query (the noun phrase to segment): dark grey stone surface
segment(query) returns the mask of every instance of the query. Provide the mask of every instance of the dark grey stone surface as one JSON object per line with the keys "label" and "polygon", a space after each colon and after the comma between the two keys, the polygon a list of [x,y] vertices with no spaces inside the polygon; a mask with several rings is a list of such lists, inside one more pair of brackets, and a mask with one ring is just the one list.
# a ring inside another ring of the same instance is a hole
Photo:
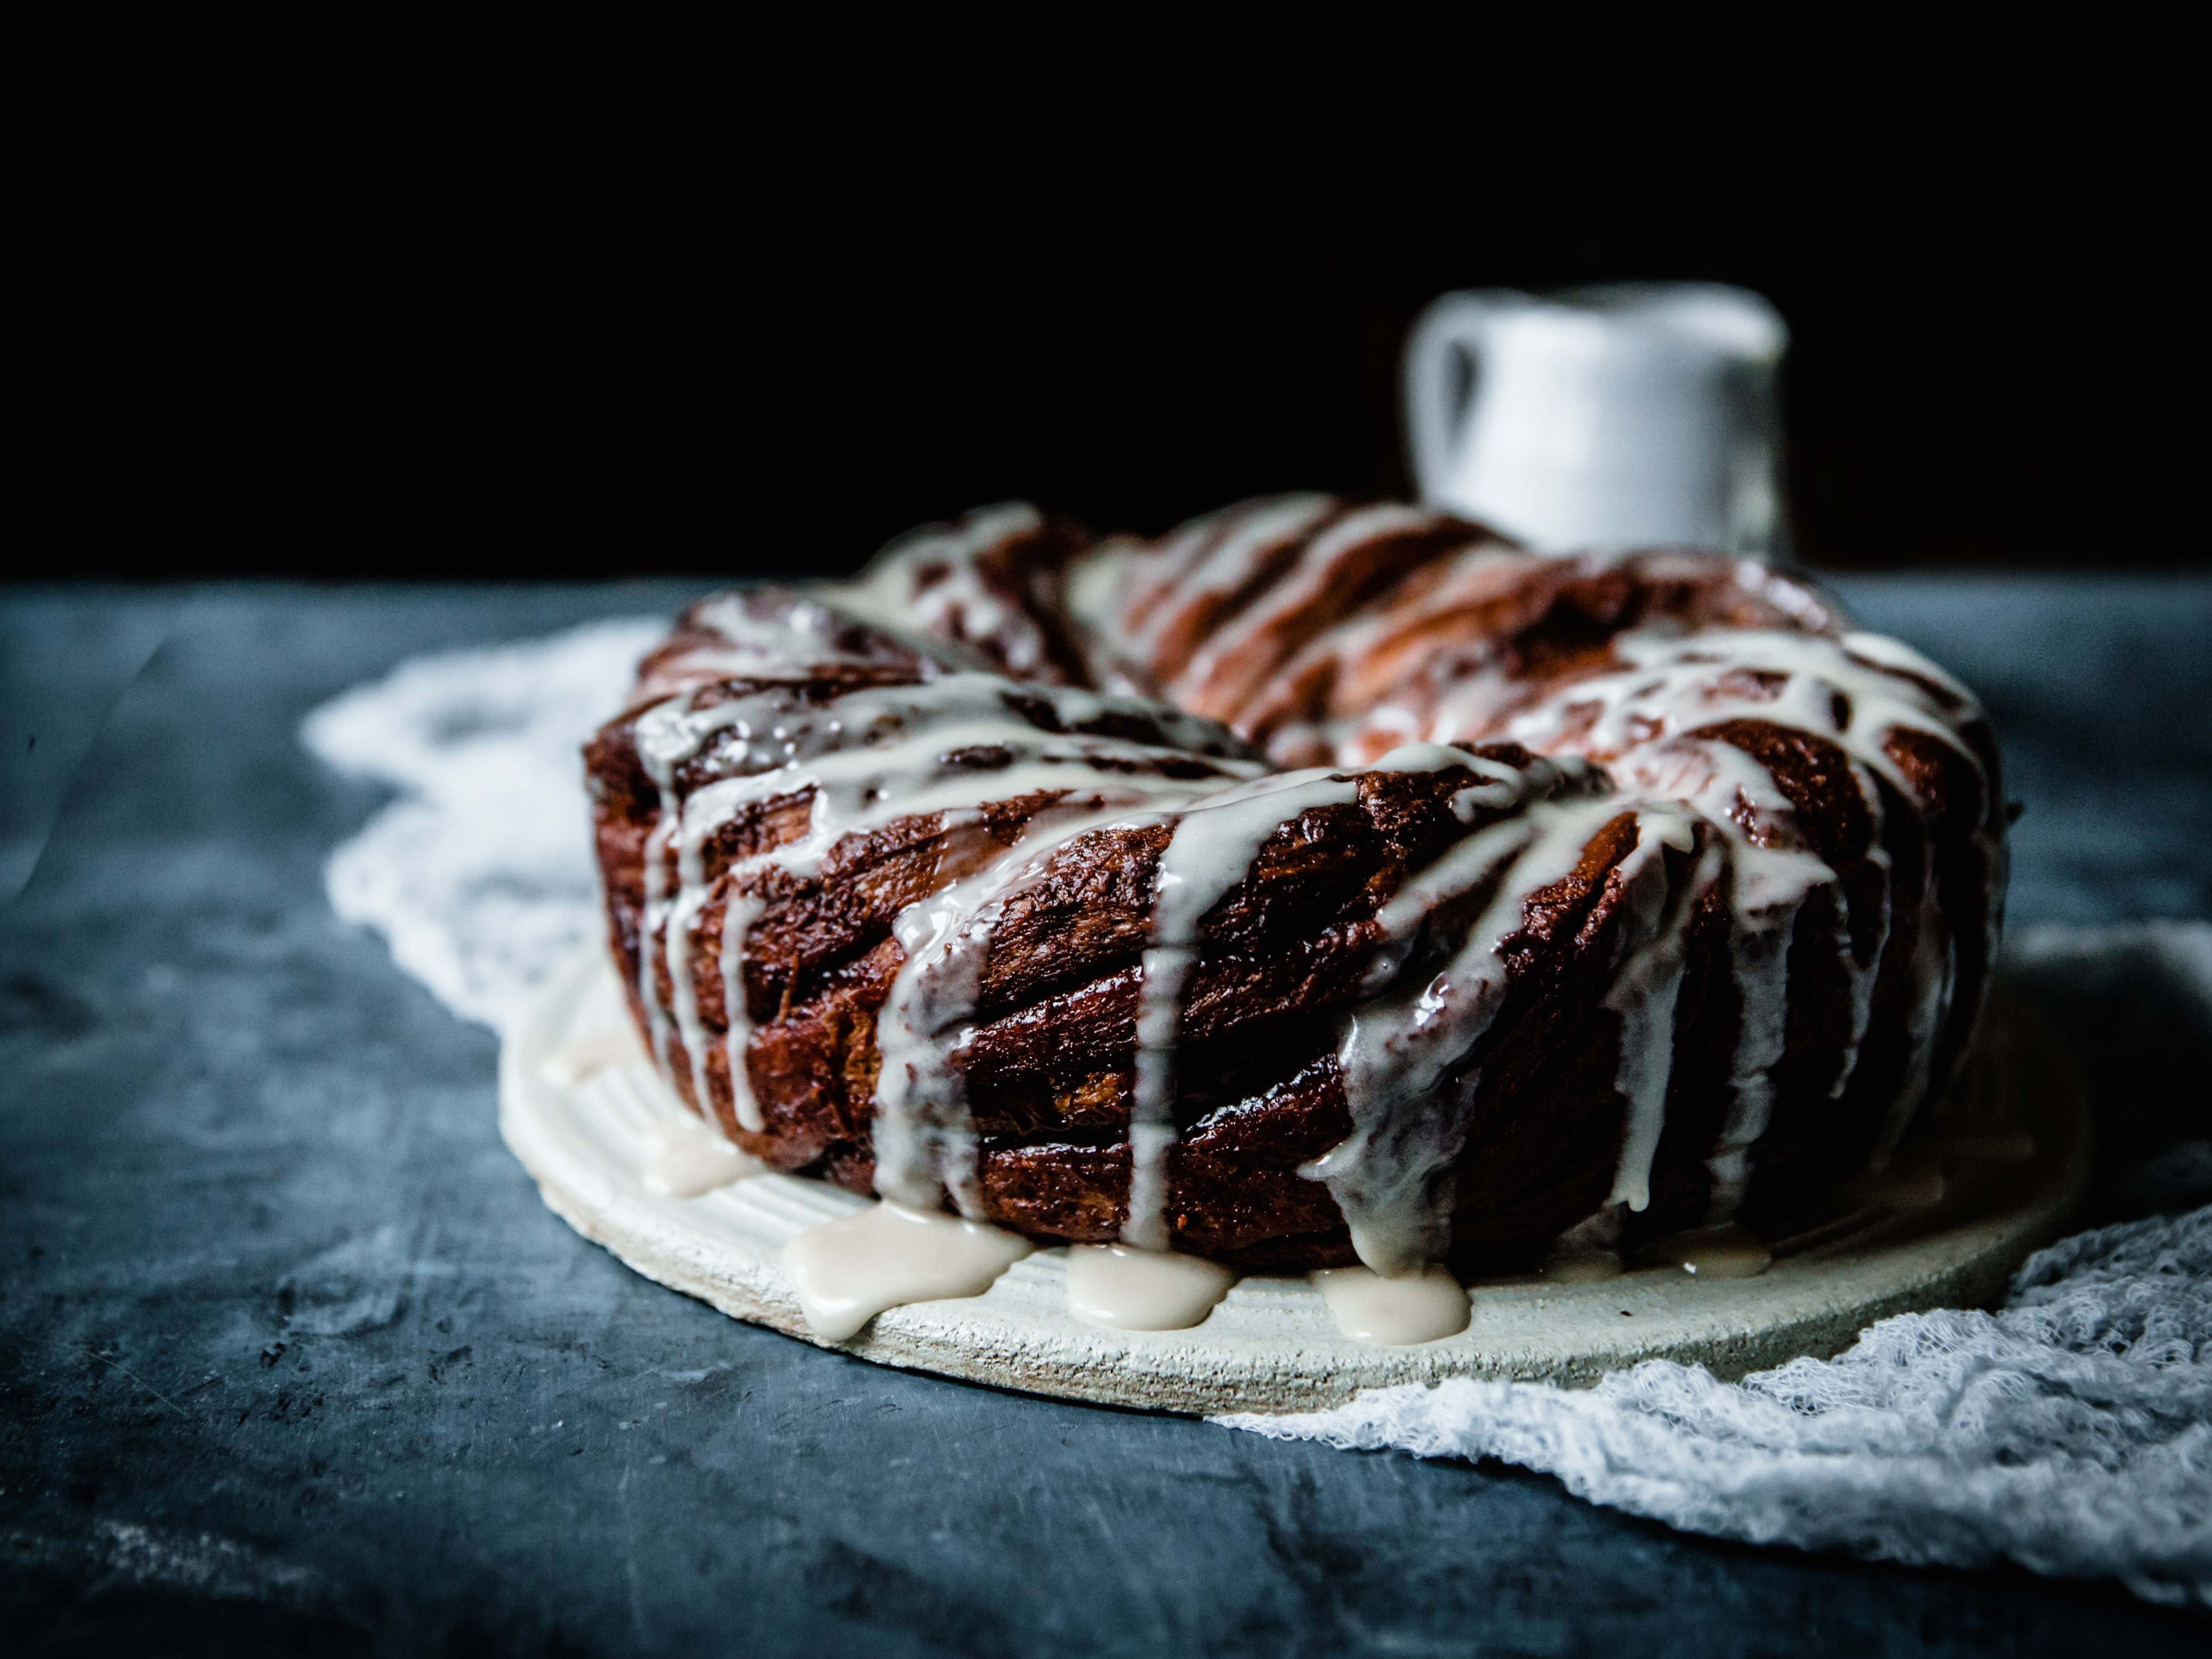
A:
{"label": "dark grey stone surface", "polygon": [[[495,1137],[492,1037],[453,1019],[324,904],[319,865],[379,804],[300,751],[295,726],[315,702],[411,653],[674,603],[672,588],[72,592],[0,594],[7,743],[28,722],[51,722],[46,758],[3,757],[0,830],[35,844],[74,744],[82,759],[22,896],[0,915],[0,1645],[18,1655],[103,1649],[931,1654],[1983,1651],[2202,1651],[2207,1626],[2102,1586],[1879,1565],[1694,1540],[1582,1504],[1526,1473],[1276,1443],[1195,1423],[1034,1400],[878,1369],[750,1328],[635,1277],[552,1218]],[[2014,920],[2212,913],[2212,583],[1887,580],[1845,584],[1869,623],[1913,639],[1978,684],[1996,713],[2026,817],[2019,829]]]}

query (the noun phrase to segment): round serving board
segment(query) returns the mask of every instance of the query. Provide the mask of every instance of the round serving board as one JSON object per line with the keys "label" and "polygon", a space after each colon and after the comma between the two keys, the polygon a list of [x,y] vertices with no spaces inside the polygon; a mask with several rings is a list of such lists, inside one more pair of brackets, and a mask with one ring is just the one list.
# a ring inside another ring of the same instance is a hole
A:
{"label": "round serving board", "polygon": [[[1066,1308],[1067,1251],[1043,1249],[1012,1267],[983,1296],[891,1308],[845,1344],[828,1344],[808,1330],[779,1253],[799,1231],[865,1208],[865,1200],[815,1180],[761,1175],[688,1200],[650,1191],[641,1176],[659,1148],[652,1125],[683,1108],[638,1048],[613,969],[594,951],[554,978],[502,1047],[500,1127],[554,1212],[646,1276],[742,1319],[875,1361],[1019,1390],[1121,1406],[1190,1413],[1308,1410],[1345,1401],[1363,1388],[1465,1376],[1591,1383],[1605,1373],[1658,1357],[1704,1364],[1722,1378],[1847,1347],[1870,1322],[1911,1310],[1989,1304],[2030,1252],[2059,1234],[2091,1174],[2090,1133],[2081,1092],[2064,1055],[1996,998],[1966,1079],[1975,1121],[2015,1125],[2004,1164],[1950,1158],[1949,1198],[1932,1209],[1838,1208],[1794,1238],[1771,1241],[1774,1266],[1754,1279],[1696,1279],[1677,1267],[1654,1267],[1589,1284],[1526,1280],[1472,1285],[1472,1321],[1463,1334],[1414,1347],[1382,1346],[1344,1337],[1318,1291],[1304,1279],[1244,1278],[1194,1329],[1127,1333],[1080,1322]],[[572,1081],[551,1057],[579,1046],[624,1057]]]}

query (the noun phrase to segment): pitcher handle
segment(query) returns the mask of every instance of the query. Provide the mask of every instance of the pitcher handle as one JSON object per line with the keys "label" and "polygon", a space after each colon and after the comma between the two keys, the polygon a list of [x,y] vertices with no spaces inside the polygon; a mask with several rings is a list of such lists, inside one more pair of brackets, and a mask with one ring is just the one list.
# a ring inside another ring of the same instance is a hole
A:
{"label": "pitcher handle", "polygon": [[[1406,429],[1418,496],[1425,502],[1437,501],[1451,466],[1453,446],[1466,416],[1469,392],[1480,382],[1487,327],[1506,302],[1521,296],[1490,290],[1468,290],[1442,295],[1423,312],[1409,334],[1405,354],[1403,380]],[[1455,387],[1454,357],[1462,355],[1473,361],[1474,377]]]}

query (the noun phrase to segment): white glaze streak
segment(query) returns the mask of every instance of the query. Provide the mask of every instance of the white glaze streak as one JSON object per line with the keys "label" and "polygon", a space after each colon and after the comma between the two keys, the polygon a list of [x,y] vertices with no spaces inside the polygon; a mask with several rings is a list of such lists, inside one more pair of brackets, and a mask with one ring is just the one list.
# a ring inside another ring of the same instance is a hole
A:
{"label": "white glaze streak", "polygon": [[766,901],[754,896],[732,894],[727,900],[723,920],[720,966],[725,991],[726,1051],[737,1118],[743,1129],[757,1132],[765,1127],[760,1107],[750,1085],[747,1054],[752,1028],[748,1009],[744,972],[744,946],[750,927],[766,908]]}
{"label": "white glaze streak", "polygon": [[1622,865],[1634,934],[1644,938],[1617,976],[1602,1005],[1620,1016],[1616,1087],[1627,1105],[1614,1182],[1607,1200],[1639,1213],[1650,1206],[1650,1176],[1666,1121],[1666,1097],[1671,1081],[1675,1008],[1685,969],[1683,924],[1697,897],[1718,875],[1719,849],[1710,849],[1676,905],[1676,915],[1666,916],[1668,887],[1662,848],[1676,846],[1687,831],[1684,820],[1651,812],[1640,820],[1638,847]]}
{"label": "white glaze streak", "polygon": [[1749,1149],[1765,1133],[1774,1102],[1770,1072],[1783,1055],[1786,1034],[1788,956],[1796,911],[1787,906],[1778,915],[1740,914],[1729,937],[1732,975],[1739,993],[1740,1022],[1731,1071],[1732,1102],[1718,1142],[1707,1160],[1711,1182],[1705,1222],[1715,1226],[1732,1219],[1747,1181]]}
{"label": "white glaze streak", "polygon": [[1148,946],[1142,957],[1129,1139],[1132,1164],[1124,1241],[1145,1249],[1164,1250],[1170,1243],[1164,1212],[1167,1151],[1174,1143],[1175,1061],[1185,985],[1197,953],[1198,927],[1204,917],[1249,871],[1260,850],[1282,827],[1310,809],[1357,799],[1357,782],[1340,774],[1319,771],[1282,775],[1223,791],[1182,814],[1159,860]]}

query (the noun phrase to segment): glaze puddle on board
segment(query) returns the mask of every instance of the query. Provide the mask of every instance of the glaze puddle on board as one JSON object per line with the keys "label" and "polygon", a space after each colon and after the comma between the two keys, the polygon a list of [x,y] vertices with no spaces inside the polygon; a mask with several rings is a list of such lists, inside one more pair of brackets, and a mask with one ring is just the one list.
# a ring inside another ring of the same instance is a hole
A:
{"label": "glaze puddle on board", "polygon": [[687,1110],[679,1110],[656,1120],[649,1133],[659,1143],[659,1152],[641,1174],[644,1184],[651,1190],[681,1198],[692,1198],[739,1180],[767,1173],[769,1165],[731,1144],[715,1128]]}
{"label": "glaze puddle on board", "polygon": [[988,1225],[882,1201],[866,1210],[807,1229],[787,1242],[781,1254],[781,1264],[791,1274],[808,1328],[832,1342],[853,1337],[876,1314],[903,1304],[980,1296],[1013,1263],[1032,1254],[1034,1247],[1020,1236]]}
{"label": "glaze puddle on board", "polygon": [[1344,1334],[1357,1340],[1389,1346],[1413,1346],[1454,1335],[1466,1329],[1471,1315],[1468,1293],[1445,1267],[1431,1262],[1418,1273],[1387,1279],[1364,1267],[1316,1270],[1310,1274]]}
{"label": "glaze puddle on board", "polygon": [[1076,1317],[1087,1322],[1125,1330],[1167,1331],[1189,1328],[1203,1322],[1236,1281],[1238,1274],[1221,1263],[1185,1255],[1140,1249],[1124,1245],[1075,1245],[1070,1250],[1067,1279],[1068,1306]]}

